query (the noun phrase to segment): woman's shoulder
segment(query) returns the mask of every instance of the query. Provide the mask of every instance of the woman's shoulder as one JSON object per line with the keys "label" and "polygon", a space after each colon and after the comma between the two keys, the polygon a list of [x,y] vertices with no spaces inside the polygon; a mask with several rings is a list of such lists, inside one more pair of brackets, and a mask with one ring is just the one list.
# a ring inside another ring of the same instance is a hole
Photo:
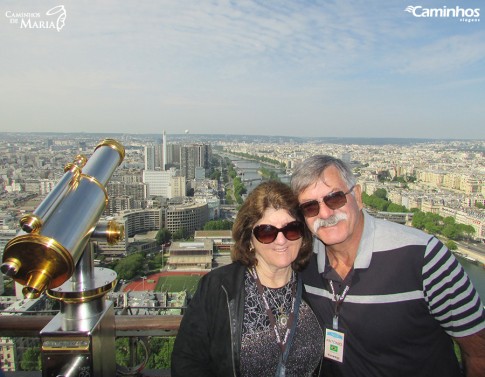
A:
{"label": "woman's shoulder", "polygon": [[221,278],[221,279],[227,276],[230,276],[238,273],[244,271],[245,267],[241,263],[237,262],[232,262],[230,264],[218,267],[210,271],[206,276],[208,279],[213,278]]}
{"label": "woman's shoulder", "polygon": [[232,262],[232,263],[222,266],[215,268],[203,277],[204,280],[223,280],[228,278],[232,278],[238,275],[243,273],[246,267],[238,262]]}

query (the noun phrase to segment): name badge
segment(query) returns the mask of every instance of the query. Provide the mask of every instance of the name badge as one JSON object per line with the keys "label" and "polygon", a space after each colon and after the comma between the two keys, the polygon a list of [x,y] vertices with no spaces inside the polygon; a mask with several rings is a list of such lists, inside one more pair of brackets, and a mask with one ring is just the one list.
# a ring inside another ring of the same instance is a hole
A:
{"label": "name badge", "polygon": [[325,332],[325,339],[324,356],[328,359],[340,362],[343,362],[344,342],[344,333],[331,329],[327,328]]}

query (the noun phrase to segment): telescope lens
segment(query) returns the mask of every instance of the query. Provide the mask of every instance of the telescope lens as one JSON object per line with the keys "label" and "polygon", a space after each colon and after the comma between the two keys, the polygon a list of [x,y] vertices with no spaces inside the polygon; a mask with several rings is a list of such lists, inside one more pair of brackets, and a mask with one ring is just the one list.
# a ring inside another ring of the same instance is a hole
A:
{"label": "telescope lens", "polygon": [[2,273],[10,277],[14,277],[18,272],[20,268],[20,261],[16,259],[12,258],[8,258],[1,266],[0,269]]}
{"label": "telescope lens", "polygon": [[22,292],[25,298],[30,299],[34,299],[39,297],[41,293],[40,291],[32,287],[24,287],[22,290]]}

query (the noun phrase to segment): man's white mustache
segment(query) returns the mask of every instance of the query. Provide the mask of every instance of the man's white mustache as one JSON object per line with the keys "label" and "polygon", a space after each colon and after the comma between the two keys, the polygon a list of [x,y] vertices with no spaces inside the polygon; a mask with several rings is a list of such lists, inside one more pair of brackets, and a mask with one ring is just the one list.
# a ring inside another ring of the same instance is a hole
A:
{"label": "man's white mustache", "polygon": [[345,220],[348,218],[346,213],[337,213],[326,219],[323,219],[319,218],[315,220],[313,227],[314,233],[316,233],[320,227],[328,227],[336,225],[339,221]]}

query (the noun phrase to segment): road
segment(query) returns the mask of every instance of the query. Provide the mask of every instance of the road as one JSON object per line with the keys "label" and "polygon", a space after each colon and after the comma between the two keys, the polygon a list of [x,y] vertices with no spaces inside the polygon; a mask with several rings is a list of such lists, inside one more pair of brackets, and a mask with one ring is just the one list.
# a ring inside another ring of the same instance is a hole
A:
{"label": "road", "polygon": [[468,256],[477,260],[485,266],[485,245],[477,244],[472,244],[461,242],[459,242],[457,251]]}

